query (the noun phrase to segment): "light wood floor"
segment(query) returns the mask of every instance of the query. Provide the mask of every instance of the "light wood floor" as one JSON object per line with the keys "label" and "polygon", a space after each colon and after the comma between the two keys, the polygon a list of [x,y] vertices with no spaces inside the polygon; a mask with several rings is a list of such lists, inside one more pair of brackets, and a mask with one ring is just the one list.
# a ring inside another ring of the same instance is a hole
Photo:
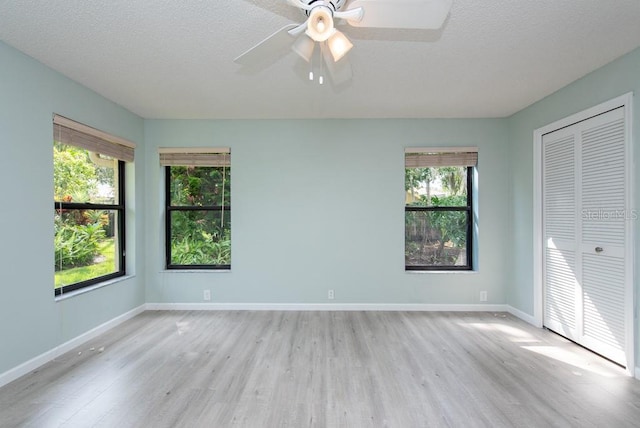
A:
{"label": "light wood floor", "polygon": [[237,426],[256,427],[508,427],[591,426],[608,427],[640,426],[640,382],[624,375],[624,370],[549,332],[533,328],[509,315],[485,313],[353,312],[146,312],[26,376],[0,389],[0,427],[215,427]]}

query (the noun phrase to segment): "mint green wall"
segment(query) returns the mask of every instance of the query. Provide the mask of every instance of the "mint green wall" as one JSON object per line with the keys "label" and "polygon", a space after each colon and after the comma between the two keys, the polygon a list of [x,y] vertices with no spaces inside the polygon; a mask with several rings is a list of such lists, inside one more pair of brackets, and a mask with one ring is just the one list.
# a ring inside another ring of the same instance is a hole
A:
{"label": "mint green wall", "polygon": [[[202,302],[202,289],[211,289],[213,302],[254,303],[327,303],[327,289],[335,289],[335,303],[393,303],[478,304],[480,290],[488,290],[489,303],[504,303],[508,253],[507,240],[508,223],[507,125],[505,120],[337,120],[193,121],[145,120],[145,131],[147,199],[147,302]],[[404,148],[414,146],[449,146],[479,146],[479,272],[470,274],[417,274],[404,272]],[[232,271],[224,273],[165,272],[164,268],[163,171],[158,162],[157,147],[231,146],[232,173]]]}
{"label": "mint green wall", "polygon": [[[0,144],[2,148],[0,159],[0,178],[3,206],[0,212],[1,237],[0,254],[0,374],[144,303],[144,277],[140,268],[135,277],[117,284],[61,301],[53,301],[53,214],[52,113],[58,113],[141,144],[143,140],[143,121],[120,107],[0,42]],[[143,212],[142,201],[129,205],[129,261],[134,273],[135,260],[143,260],[142,229],[135,230],[135,224],[141,224]],[[131,197],[143,193],[144,163],[144,150],[138,150],[136,165],[128,168],[127,188],[131,190]]]}
{"label": "mint green wall", "polygon": [[[508,119],[509,133],[510,196],[511,239],[508,245],[511,250],[511,272],[509,277],[507,301],[510,305],[528,314],[533,315],[533,174],[533,133],[536,129],[631,91],[635,94],[640,93],[640,49],[638,49],[595,71],[518,113]],[[640,137],[640,108],[634,96],[633,146],[635,164],[639,165],[640,149],[638,142]],[[639,210],[640,192],[640,181],[637,170],[632,174],[635,185],[635,209]],[[636,249],[640,249],[640,224],[635,223],[635,235]],[[640,251],[636,251],[635,259],[636,272],[640,264]],[[636,275],[636,290],[638,290],[638,276]]]}

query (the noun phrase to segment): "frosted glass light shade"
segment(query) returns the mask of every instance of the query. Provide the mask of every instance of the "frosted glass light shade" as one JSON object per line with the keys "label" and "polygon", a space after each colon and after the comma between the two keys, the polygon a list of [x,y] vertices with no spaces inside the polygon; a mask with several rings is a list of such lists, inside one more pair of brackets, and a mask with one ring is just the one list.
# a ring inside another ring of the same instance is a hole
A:
{"label": "frosted glass light shade", "polygon": [[302,34],[295,42],[292,46],[292,50],[298,54],[303,59],[308,62],[310,61],[315,47],[315,42],[310,38]]}
{"label": "frosted glass light shade", "polygon": [[339,61],[346,53],[350,51],[353,45],[347,37],[340,31],[337,31],[329,38],[327,43],[330,51],[335,62]]}
{"label": "frosted glass light shade", "polygon": [[306,33],[309,37],[315,41],[320,42],[326,41],[330,37],[336,32],[334,25],[332,11],[326,6],[318,6],[313,8],[309,15]]}

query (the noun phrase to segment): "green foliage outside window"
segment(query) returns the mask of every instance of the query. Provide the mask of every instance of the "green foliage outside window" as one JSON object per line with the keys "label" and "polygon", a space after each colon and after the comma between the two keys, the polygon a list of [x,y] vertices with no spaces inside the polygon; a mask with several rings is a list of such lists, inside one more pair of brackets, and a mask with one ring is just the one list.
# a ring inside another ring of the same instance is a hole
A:
{"label": "green foliage outside window", "polygon": [[184,212],[174,211],[171,215],[171,258],[172,264],[181,265],[230,265],[231,255],[230,224],[229,218],[230,213],[225,214],[226,219],[223,224],[222,216],[218,212],[196,211],[188,211]]}
{"label": "green foliage outside window", "polygon": [[104,226],[100,222],[84,224],[76,224],[65,214],[55,214],[55,229],[54,245],[55,251],[55,270],[60,271],[80,266],[85,266],[93,263],[94,259],[100,256],[99,251],[100,245],[106,237]]}

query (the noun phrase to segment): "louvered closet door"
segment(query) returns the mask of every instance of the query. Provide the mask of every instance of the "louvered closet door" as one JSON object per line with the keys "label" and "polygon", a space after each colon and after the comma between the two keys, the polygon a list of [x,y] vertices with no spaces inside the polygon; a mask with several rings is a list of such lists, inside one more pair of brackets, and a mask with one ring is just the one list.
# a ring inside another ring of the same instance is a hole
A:
{"label": "louvered closet door", "polygon": [[625,140],[623,109],[621,108],[596,117],[583,124],[581,132],[582,147],[581,210],[582,303],[584,315],[582,344],[615,361],[623,364],[625,357],[625,225]]}
{"label": "louvered closet door", "polygon": [[544,265],[545,294],[544,319],[545,326],[581,344],[614,361],[626,366],[626,325],[625,282],[626,278],[625,241],[628,237],[626,192],[627,178],[625,168],[625,128],[623,107],[543,136],[543,227],[546,243]]}
{"label": "louvered closet door", "polygon": [[567,128],[543,136],[544,159],[543,184],[544,193],[545,271],[545,291],[544,324],[549,328],[573,340],[578,340],[577,321],[577,299],[579,295],[579,287],[577,271],[578,252],[577,245],[577,230],[575,220],[577,214],[575,178],[576,174],[576,138],[574,129]]}

